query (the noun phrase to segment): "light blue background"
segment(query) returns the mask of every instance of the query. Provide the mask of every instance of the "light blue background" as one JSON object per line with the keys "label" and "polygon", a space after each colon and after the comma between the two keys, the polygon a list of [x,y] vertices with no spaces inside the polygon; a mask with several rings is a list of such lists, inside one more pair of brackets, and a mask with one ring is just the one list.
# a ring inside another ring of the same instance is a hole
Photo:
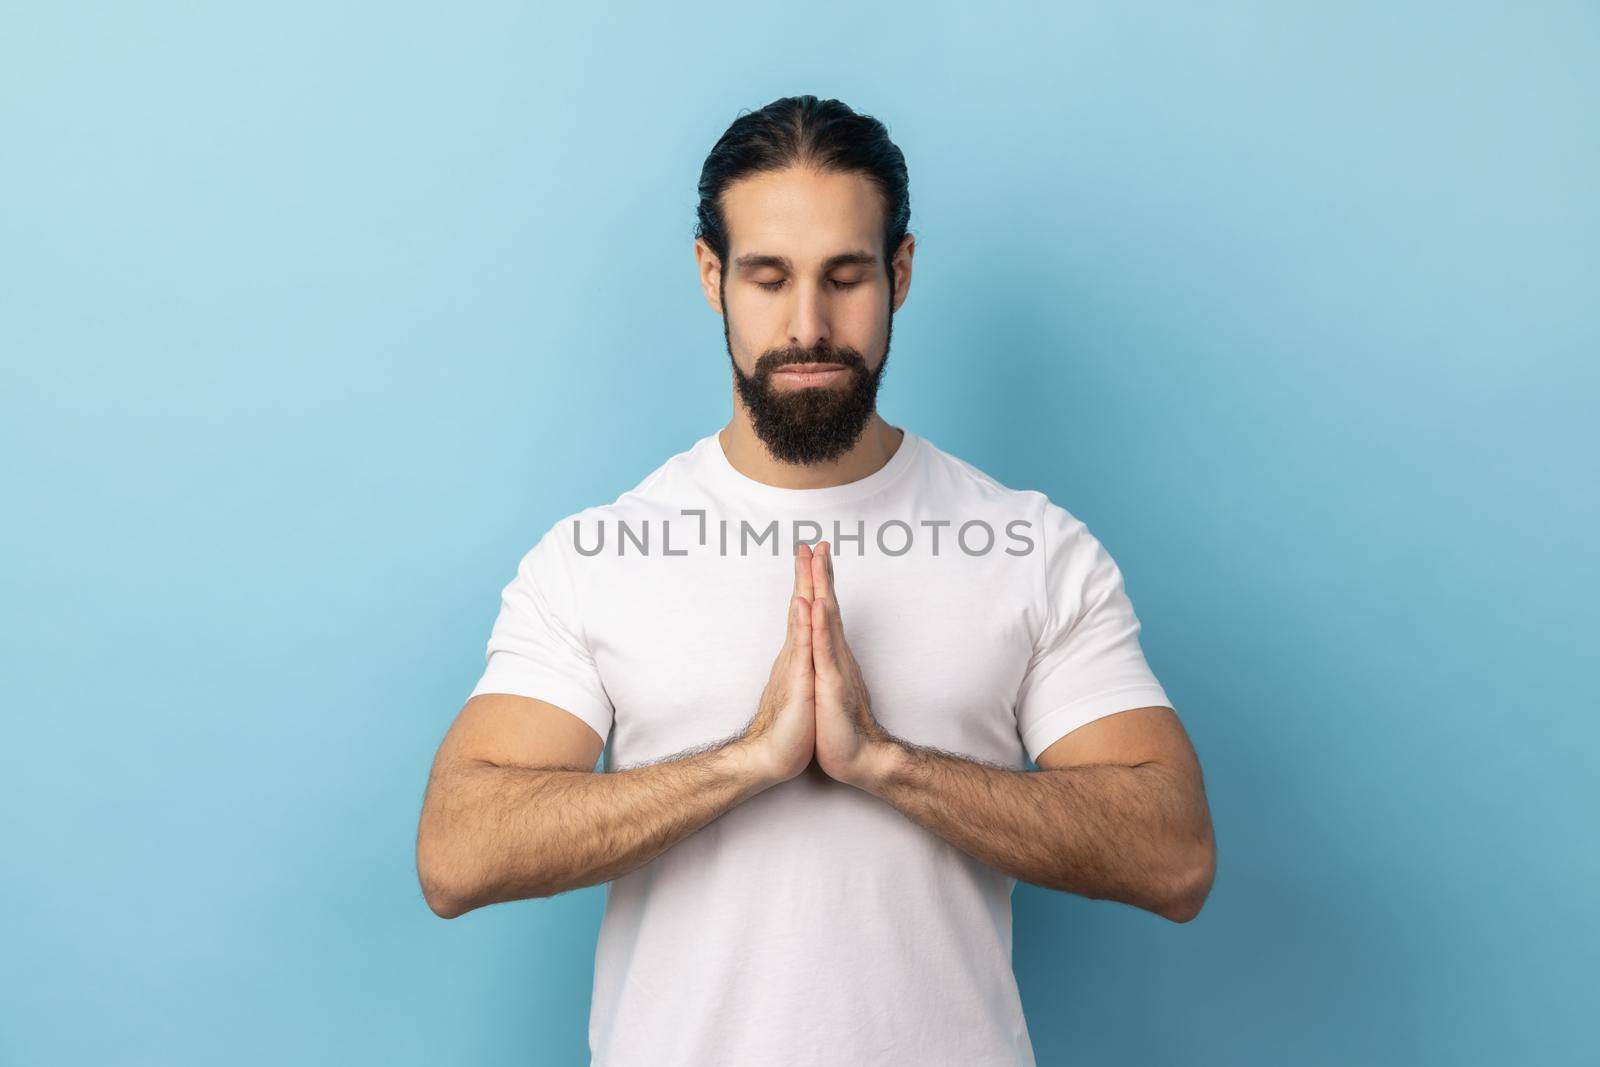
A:
{"label": "light blue background", "polygon": [[1593,1063],[1597,950],[1596,609],[1600,17],[1594,4],[861,5],[526,8],[508,4],[46,5],[9,9],[0,32],[0,328],[4,521],[0,1061],[21,1064],[581,1064],[600,888],[438,920],[419,897],[411,847],[429,759],[477,674],[499,593],[521,554],[561,514],[614,497],[730,414],[724,339],[696,286],[690,247],[696,177],[706,150],[739,111],[794,92],[834,96],[884,119],[909,159],[918,254],[880,409],[1012,486],[1043,489],[1090,524],[1122,564],[1152,659],[1202,754],[1221,862],[1211,901],[1192,925],[1023,885],[1016,893],[1016,964],[1040,1064]]}

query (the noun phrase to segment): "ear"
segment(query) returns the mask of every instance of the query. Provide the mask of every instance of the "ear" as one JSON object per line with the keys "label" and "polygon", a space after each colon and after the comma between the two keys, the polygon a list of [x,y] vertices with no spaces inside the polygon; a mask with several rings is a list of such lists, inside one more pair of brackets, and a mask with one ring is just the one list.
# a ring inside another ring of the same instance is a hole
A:
{"label": "ear", "polygon": [[724,313],[720,292],[722,268],[720,260],[703,238],[696,238],[693,247],[699,279],[707,302],[713,311],[720,315]]}
{"label": "ear", "polygon": [[895,272],[895,290],[892,296],[891,311],[898,311],[907,298],[912,274],[912,260],[915,249],[915,236],[908,232],[902,240],[892,259]]}

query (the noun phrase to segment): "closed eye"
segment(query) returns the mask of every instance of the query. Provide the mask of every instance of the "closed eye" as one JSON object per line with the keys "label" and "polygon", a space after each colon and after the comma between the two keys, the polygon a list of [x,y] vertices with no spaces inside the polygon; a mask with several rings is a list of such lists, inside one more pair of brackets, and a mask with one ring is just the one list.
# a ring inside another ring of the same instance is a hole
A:
{"label": "closed eye", "polygon": [[[785,278],[774,282],[755,282],[759,287],[770,292],[779,291],[786,283]],[[862,283],[858,281],[851,281],[847,282],[838,280],[829,279],[838,290],[848,290]]]}

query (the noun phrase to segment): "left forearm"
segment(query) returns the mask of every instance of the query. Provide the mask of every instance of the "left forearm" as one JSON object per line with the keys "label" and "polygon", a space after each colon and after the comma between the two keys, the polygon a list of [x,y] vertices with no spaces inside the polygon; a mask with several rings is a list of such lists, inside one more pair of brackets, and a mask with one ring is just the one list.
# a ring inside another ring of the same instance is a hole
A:
{"label": "left forearm", "polygon": [[876,773],[857,784],[972,856],[1023,881],[1099,899],[1114,899],[1182,922],[1193,916],[1208,887],[1209,818],[1197,819],[1184,783],[1161,764],[1122,765],[1097,764],[1033,771],[1003,769],[896,740],[881,743]]}

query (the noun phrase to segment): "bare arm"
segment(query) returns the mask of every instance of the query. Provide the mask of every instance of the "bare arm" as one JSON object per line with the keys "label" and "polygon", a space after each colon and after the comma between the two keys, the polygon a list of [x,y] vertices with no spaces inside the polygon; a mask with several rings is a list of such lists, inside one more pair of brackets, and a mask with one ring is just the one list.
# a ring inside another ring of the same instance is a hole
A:
{"label": "bare arm", "polygon": [[890,738],[879,741],[876,772],[857,784],[971,855],[1021,880],[1098,899],[1113,899],[1147,910],[1179,923],[1197,916],[1214,880],[1215,847],[1197,759],[1171,708],[1158,707],[1113,714],[1084,725],[1039,755],[1039,771],[1020,771],[994,766]]}
{"label": "bare arm", "polygon": [[1018,771],[907,742],[888,733],[875,718],[866,681],[846,639],[833,582],[830,546],[822,541],[811,560],[818,761],[830,776],[880,797],[902,813],[974,857],[1021,880],[1098,899],[1115,899],[1184,923],[1197,915],[1213,883],[1215,861],[1213,834],[1198,758],[1174,710],[1162,705],[1103,715],[1065,734],[1038,755],[1038,771]]}
{"label": "bare arm", "polygon": [[[429,905],[440,917],[451,918],[487,904],[550,895],[614,879],[640,866],[775,781],[743,741],[733,739],[670,759],[610,773],[591,771],[603,744],[591,728],[566,712],[544,702],[514,695],[480,694],[463,709],[459,734],[442,745],[431,775],[418,834],[418,873]],[[492,719],[543,725],[523,732],[542,738],[549,753],[542,766],[474,755],[473,738],[505,730]]]}
{"label": "bare arm", "polygon": [[484,693],[469,699],[441,745],[433,766],[418,830],[417,873],[430,909],[448,919],[485,905],[558,893],[611,880],[639,867],[742,801],[805,770],[813,755],[815,726],[809,608],[809,567],[797,555],[795,593],[789,600],[785,639],[749,726],[738,736],[660,761],[607,773],[593,771],[605,742],[586,722],[554,705],[524,696]]}

